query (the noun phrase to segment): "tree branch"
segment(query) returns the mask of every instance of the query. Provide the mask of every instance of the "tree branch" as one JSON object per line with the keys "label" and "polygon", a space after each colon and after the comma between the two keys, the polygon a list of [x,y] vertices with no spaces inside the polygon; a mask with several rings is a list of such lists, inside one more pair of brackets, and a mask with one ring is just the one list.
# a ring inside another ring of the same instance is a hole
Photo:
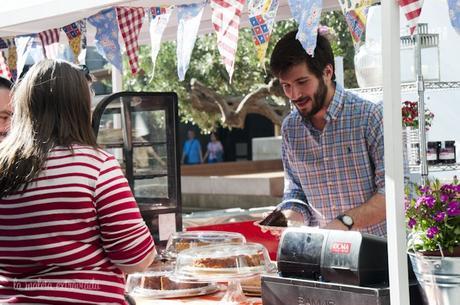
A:
{"label": "tree branch", "polygon": [[275,124],[280,126],[283,118],[287,111],[287,106],[270,105],[267,101],[267,98],[273,96],[284,96],[282,89],[278,81],[272,80],[269,84],[263,85],[256,90],[243,97],[223,97],[201,83],[194,79],[191,82],[191,91],[190,93],[192,105],[197,110],[215,113],[220,113],[222,117],[221,121],[224,126],[239,128],[244,128],[245,119],[248,113],[254,113],[259,114],[267,118]]}

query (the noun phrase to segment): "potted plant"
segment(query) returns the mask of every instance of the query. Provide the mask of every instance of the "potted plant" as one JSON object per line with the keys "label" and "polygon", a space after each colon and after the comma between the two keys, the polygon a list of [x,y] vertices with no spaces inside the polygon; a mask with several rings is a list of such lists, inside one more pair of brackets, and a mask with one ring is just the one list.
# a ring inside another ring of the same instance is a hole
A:
{"label": "potted plant", "polygon": [[[406,100],[402,104],[402,111],[403,127],[408,127],[417,130],[419,125],[418,112],[418,104],[419,103]],[[425,107],[425,126],[428,131],[430,129],[434,116],[434,114]]]}
{"label": "potted plant", "polygon": [[[418,128],[419,127],[418,108],[418,103],[407,100],[402,103],[402,112],[403,134],[403,140],[405,152],[410,165],[415,166],[420,164],[420,159],[419,146],[420,140]],[[425,127],[427,132],[431,126],[434,116],[434,114],[425,107]]]}
{"label": "potted plant", "polygon": [[438,181],[429,182],[427,185],[415,188],[415,195],[407,188],[406,211],[406,218],[408,229],[408,244],[409,254],[415,274],[425,294],[427,302],[432,305],[451,304],[456,304],[460,295],[460,183],[455,177],[453,182],[448,184],[442,184]]}

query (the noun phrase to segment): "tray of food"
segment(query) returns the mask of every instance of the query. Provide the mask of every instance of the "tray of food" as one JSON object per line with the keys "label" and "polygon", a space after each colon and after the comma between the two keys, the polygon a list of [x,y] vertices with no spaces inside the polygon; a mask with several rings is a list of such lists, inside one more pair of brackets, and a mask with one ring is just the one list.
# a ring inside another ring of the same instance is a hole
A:
{"label": "tray of food", "polygon": [[244,244],[230,244],[206,246],[185,250],[179,253],[177,257],[174,276],[181,279],[209,280],[213,281],[224,280],[231,278],[244,278],[248,277],[272,270],[272,265],[266,249],[263,245],[252,243]]}
{"label": "tray of food", "polygon": [[127,281],[126,290],[128,294],[135,298],[160,299],[167,298],[189,297],[210,294],[219,290],[218,285],[213,283],[202,283],[182,282],[171,278],[171,272],[148,272],[129,274]]}
{"label": "tray of food", "polygon": [[205,246],[219,244],[242,244],[246,243],[246,239],[243,235],[239,233],[219,231],[194,231],[190,232],[176,232],[171,235],[168,241],[167,245],[163,254],[165,257],[174,258],[182,251],[192,248]]}

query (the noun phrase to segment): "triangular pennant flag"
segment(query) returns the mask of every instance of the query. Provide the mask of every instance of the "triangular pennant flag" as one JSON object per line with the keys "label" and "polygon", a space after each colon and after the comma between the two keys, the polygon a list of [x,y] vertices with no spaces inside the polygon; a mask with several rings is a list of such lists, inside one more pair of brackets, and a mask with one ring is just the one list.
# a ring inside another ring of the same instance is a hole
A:
{"label": "triangular pennant flag", "polygon": [[278,8],[279,4],[279,0],[250,0],[248,4],[249,15],[249,19],[252,29],[252,34],[254,43],[255,43],[257,55],[260,63],[262,63],[265,57],[272,31],[273,26]]}
{"label": "triangular pennant flag", "polygon": [[29,55],[32,42],[34,38],[33,36],[19,36],[15,38],[15,42],[17,50],[17,76],[20,77],[22,73],[28,55]]}
{"label": "triangular pennant flag", "polygon": [[78,57],[78,62],[81,64],[86,64],[87,43],[87,36],[86,19],[85,19],[78,21],[81,34],[81,49],[80,53]]}
{"label": "triangular pennant flag", "polygon": [[138,40],[139,33],[141,29],[145,12],[144,8],[124,7],[116,7],[118,23],[125,45],[131,69],[132,74],[136,74],[138,70],[138,53],[139,49]]}
{"label": "triangular pennant flag", "polygon": [[200,23],[204,7],[206,3],[194,3],[196,4],[183,5],[177,6],[177,15],[178,21],[176,54],[177,60],[178,77],[181,82],[185,79],[185,74],[188,68],[191,56],[197,36]]}
{"label": "triangular pennant flag", "polygon": [[7,39],[1,38],[0,39],[0,50],[7,49],[9,48],[9,45]]}
{"label": "triangular pennant flag", "polygon": [[352,1],[346,0],[339,0],[339,2],[353,40],[354,44],[359,44],[364,41],[365,37],[365,31],[367,20],[367,15],[369,7],[371,6],[374,0],[356,0]]}
{"label": "triangular pennant flag", "polygon": [[11,44],[9,48],[8,49],[8,54],[7,61],[10,71],[12,75],[12,79],[15,80],[16,80],[18,76],[17,71],[17,51],[16,46],[14,42],[14,39],[11,39]]}
{"label": "triangular pennant flag", "polygon": [[212,22],[217,35],[217,46],[223,62],[229,75],[230,83],[234,69],[235,57],[237,48],[239,32],[240,17],[246,0],[211,0],[212,16]]}
{"label": "triangular pennant flag", "polygon": [[414,32],[418,21],[419,16],[420,16],[423,4],[423,0],[399,0],[399,4],[402,10],[405,15],[408,22],[408,25],[410,29],[410,32],[411,36]]}
{"label": "triangular pennant flag", "polygon": [[298,40],[309,55],[314,56],[314,51],[316,47],[318,29],[322,8],[322,0],[313,0],[309,1],[299,0],[288,0],[292,15],[298,24],[298,31],[296,37],[297,41]]}
{"label": "triangular pennant flag", "polygon": [[78,57],[81,51],[81,40],[82,34],[80,29],[79,22],[74,22],[62,28],[65,33],[66,33],[69,43],[70,46],[73,52],[75,61],[78,61]]}
{"label": "triangular pennant flag", "polygon": [[456,30],[457,34],[460,34],[460,5],[458,5],[458,0],[448,0],[449,14],[451,23],[455,30]]}
{"label": "triangular pennant flag", "polygon": [[154,74],[156,61],[161,45],[161,41],[163,33],[168,23],[173,7],[154,7],[150,8],[150,12],[151,16],[150,25],[149,29],[151,41],[151,49],[152,71],[152,79]]}
{"label": "triangular pennant flag", "polygon": [[41,41],[44,50],[44,54],[46,58],[56,59],[59,51],[59,29],[53,29],[44,31],[38,33],[38,35]]}
{"label": "triangular pennant flag", "polygon": [[12,75],[8,65],[7,64],[4,55],[3,51],[0,51],[0,76],[5,78],[10,79],[12,78]]}
{"label": "triangular pennant flag", "polygon": [[113,65],[120,71],[122,71],[122,61],[120,47],[118,41],[118,30],[116,12],[114,8],[110,8],[99,12],[99,13],[88,18],[88,22],[96,28],[95,43],[98,53],[102,55],[105,59]]}

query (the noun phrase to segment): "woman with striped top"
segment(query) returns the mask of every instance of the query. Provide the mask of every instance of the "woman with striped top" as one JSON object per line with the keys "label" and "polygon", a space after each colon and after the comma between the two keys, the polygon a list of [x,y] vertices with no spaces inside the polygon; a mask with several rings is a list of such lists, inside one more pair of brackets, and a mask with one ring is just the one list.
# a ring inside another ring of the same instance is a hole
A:
{"label": "woman with striped top", "polygon": [[126,304],[124,297],[125,273],[145,270],[152,261],[155,252],[152,238],[142,218],[127,182],[115,158],[97,147],[95,138],[91,128],[91,94],[84,72],[80,67],[64,61],[44,60],[32,67],[13,93],[13,106],[14,110],[10,132],[0,145],[0,251],[0,304]]}

